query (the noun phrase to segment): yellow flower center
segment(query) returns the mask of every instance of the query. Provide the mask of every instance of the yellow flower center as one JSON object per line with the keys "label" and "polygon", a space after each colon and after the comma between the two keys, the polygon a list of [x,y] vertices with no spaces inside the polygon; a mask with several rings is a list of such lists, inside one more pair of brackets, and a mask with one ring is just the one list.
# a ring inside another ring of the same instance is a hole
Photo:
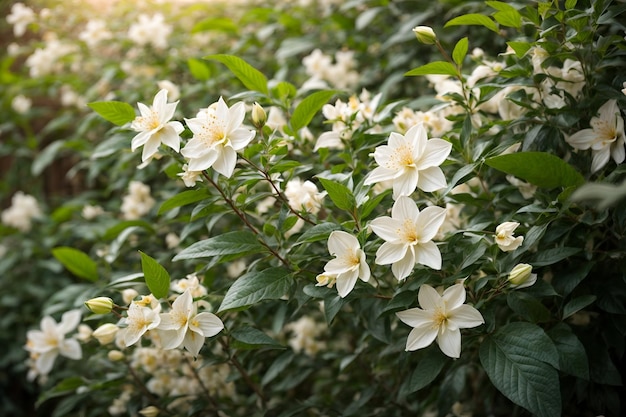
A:
{"label": "yellow flower center", "polygon": [[403,223],[403,230],[399,231],[399,235],[401,236],[403,241],[411,245],[415,245],[419,243],[421,237],[416,229],[415,225],[411,219],[405,219]]}
{"label": "yellow flower center", "polygon": [[445,312],[442,308],[437,308],[433,316],[433,328],[438,328],[446,325],[448,318]]}
{"label": "yellow flower center", "polygon": [[145,117],[140,116],[136,118],[135,122],[138,127],[142,130],[146,131],[150,131],[156,129],[160,127],[159,115],[157,111],[151,109],[151,113]]}
{"label": "yellow flower center", "polygon": [[591,125],[593,129],[598,135],[596,141],[602,144],[602,146],[606,146],[612,143],[616,140],[617,136],[617,131],[616,127],[614,123],[609,123],[608,121],[600,119],[596,119],[591,121]]}
{"label": "yellow flower center", "polygon": [[219,144],[225,145],[228,141],[226,137],[225,127],[224,123],[216,118],[214,114],[209,114],[208,120],[202,127],[202,129],[196,137],[200,139],[207,147],[212,147]]}
{"label": "yellow flower center", "polygon": [[404,144],[395,149],[395,153],[390,159],[387,165],[387,168],[397,170],[404,168],[415,168],[415,162],[413,158],[413,150],[412,146]]}

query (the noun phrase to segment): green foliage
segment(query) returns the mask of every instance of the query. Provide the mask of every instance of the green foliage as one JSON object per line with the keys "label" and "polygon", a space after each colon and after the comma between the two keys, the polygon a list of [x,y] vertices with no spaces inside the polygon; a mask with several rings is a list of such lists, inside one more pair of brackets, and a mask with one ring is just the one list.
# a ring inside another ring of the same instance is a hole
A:
{"label": "green foliage", "polygon": [[88,103],[88,106],[98,113],[104,119],[119,126],[125,125],[125,124],[130,122],[136,117],[134,109],[128,103],[115,101],[109,101],[105,102],[94,102]]}
{"label": "green foliage", "polygon": [[169,292],[169,288],[171,279],[169,274],[165,268],[158,263],[155,259],[140,251],[141,259],[141,266],[146,284],[153,295],[157,298],[163,298],[167,296]]}
{"label": "green foliage", "polygon": [[97,264],[85,253],[77,249],[69,247],[57,247],[52,250],[52,255],[65,267],[73,274],[81,278],[91,281],[97,281],[99,276],[98,273]]}

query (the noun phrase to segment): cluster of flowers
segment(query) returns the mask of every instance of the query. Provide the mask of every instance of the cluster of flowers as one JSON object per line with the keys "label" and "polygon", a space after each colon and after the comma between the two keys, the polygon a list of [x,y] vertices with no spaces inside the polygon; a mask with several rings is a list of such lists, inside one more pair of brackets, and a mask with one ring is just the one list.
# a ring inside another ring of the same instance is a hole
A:
{"label": "cluster of flowers", "polygon": [[308,81],[304,83],[303,89],[326,88],[330,85],[331,87],[343,89],[352,89],[359,83],[360,77],[359,73],[355,70],[356,64],[353,51],[338,51],[335,55],[335,63],[333,64],[331,56],[324,54],[320,49],[316,49],[302,60],[307,74],[311,77]]}

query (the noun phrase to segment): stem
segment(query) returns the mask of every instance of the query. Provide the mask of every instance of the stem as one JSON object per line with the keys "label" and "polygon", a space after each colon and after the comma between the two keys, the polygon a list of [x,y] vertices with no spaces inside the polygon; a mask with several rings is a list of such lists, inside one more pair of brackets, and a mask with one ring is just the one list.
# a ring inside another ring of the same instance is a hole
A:
{"label": "stem", "polygon": [[285,259],[274,249],[262,239],[260,233],[249,221],[245,215],[234,203],[226,194],[216,182],[210,177],[206,171],[201,172],[205,178],[216,188],[222,197],[244,223],[253,233],[259,237],[259,242],[265,247],[279,260],[287,267],[290,268],[289,262]]}
{"label": "stem", "polygon": [[303,216],[290,205],[287,199],[284,195],[271,179],[271,177],[267,171],[261,168],[253,162],[242,155],[239,157],[244,160],[263,175],[266,181],[270,184],[276,195],[282,202],[284,202],[292,213],[304,221],[312,225],[316,223]]}
{"label": "stem", "polygon": [[216,411],[219,410],[219,406],[215,399],[211,396],[210,392],[200,377],[197,370],[193,365],[189,357],[185,355],[185,359],[192,371],[201,388],[211,404],[214,412],[216,416],[220,415]]}
{"label": "stem", "polygon": [[[230,354],[228,361],[235,367],[242,377],[246,383],[255,393],[261,402],[263,410],[266,408],[266,400],[264,395],[259,387],[254,382],[238,360],[237,361],[236,357],[234,353],[231,357]],[[219,342],[223,346],[225,350],[229,350],[228,343],[220,339]]]}

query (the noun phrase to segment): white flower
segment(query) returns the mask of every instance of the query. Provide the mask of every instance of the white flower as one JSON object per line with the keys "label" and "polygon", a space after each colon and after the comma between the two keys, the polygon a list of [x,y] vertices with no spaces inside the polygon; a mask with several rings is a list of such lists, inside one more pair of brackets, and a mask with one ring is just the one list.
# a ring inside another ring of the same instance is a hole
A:
{"label": "white flower", "polygon": [[443,172],[439,166],[447,157],[451,150],[451,143],[438,138],[428,140],[426,130],[421,123],[410,128],[404,136],[393,131],[389,137],[388,144],[377,147],[374,153],[374,157],[379,166],[372,171],[365,181],[365,185],[393,179],[393,198],[397,199],[401,196],[407,196],[413,193],[416,188],[429,192],[437,190],[446,186],[446,181]]}
{"label": "white flower", "polygon": [[157,82],[157,86],[161,89],[166,89],[171,100],[175,101],[179,99],[181,94],[180,89],[177,85],[172,82],[168,80],[161,80]]}
{"label": "white flower", "polygon": [[120,209],[125,220],[133,220],[138,219],[147,214],[154,205],[155,201],[150,194],[150,188],[149,186],[138,181],[131,181],[129,185],[129,193],[123,197],[122,204]]}
{"label": "white flower", "polygon": [[202,171],[190,171],[188,168],[188,164],[184,164],[182,167],[183,172],[177,174],[183,181],[186,187],[194,187],[197,182],[202,182]]}
{"label": "white flower", "polygon": [[32,226],[32,219],[40,217],[42,213],[37,201],[32,195],[25,194],[20,190],[13,195],[11,206],[3,211],[1,215],[1,219],[4,224],[15,228],[23,232],[27,232],[31,230]]}
{"label": "white flower", "polygon": [[121,320],[128,326],[124,329],[123,340],[126,347],[130,346],[137,342],[147,331],[154,329],[160,324],[161,318],[159,314],[161,307],[158,303],[154,309],[149,306],[146,306],[144,302],[132,302],[127,311],[127,317]]}
{"label": "white flower", "polygon": [[35,22],[35,14],[33,10],[22,3],[20,2],[13,4],[11,9],[11,13],[6,17],[7,23],[13,25],[13,29],[15,37],[21,37],[25,32],[27,26],[31,23]]}
{"label": "white flower", "polygon": [[31,99],[20,94],[14,97],[11,103],[13,110],[20,114],[26,114],[30,109],[32,105],[32,101]]}
{"label": "white flower", "polygon": [[377,251],[375,263],[381,265],[392,264],[392,271],[397,280],[403,280],[410,274],[417,262],[437,270],[441,269],[442,260],[440,251],[432,240],[444,222],[446,214],[446,209],[437,206],[427,207],[421,213],[415,202],[407,197],[401,197],[393,204],[391,217],[384,216],[373,220],[370,225],[373,231],[385,241]]}
{"label": "white flower", "polygon": [[427,26],[418,26],[413,29],[413,33],[414,32],[419,42],[426,44],[433,44],[437,41],[437,37],[434,31],[431,27]]}
{"label": "white flower", "polygon": [[207,294],[207,289],[203,286],[198,278],[196,274],[188,274],[185,278],[173,281],[171,284],[171,289],[176,292],[183,293],[188,290],[194,298],[201,297]]}
{"label": "white flower", "polygon": [[150,17],[149,15],[142,14],[138,17],[138,21],[130,26],[128,33],[128,38],[137,45],[142,46],[150,44],[158,49],[163,49],[167,47],[167,39],[172,31],[172,27],[165,23],[164,17],[160,12]]}
{"label": "white flower", "polygon": [[178,152],[180,148],[180,134],[184,129],[183,125],[177,121],[170,121],[174,114],[178,102],[168,103],[167,98],[168,93],[166,89],[161,89],[154,98],[152,107],[148,107],[142,103],[138,103],[141,116],[136,117],[131,124],[131,128],[139,133],[132,139],[131,146],[131,150],[134,151],[141,146],[145,146],[142,153],[142,161],[145,161],[156,153],[159,147],[162,143]]}
{"label": "white flower", "polygon": [[222,322],[218,317],[211,313],[207,312],[202,312],[196,315],[196,308],[194,304],[190,289],[186,289],[184,293],[176,298],[169,313],[161,314],[161,322],[158,328],[163,349],[173,349],[182,345],[191,353],[196,357],[203,345],[206,337],[210,337],[219,333],[224,327]]}
{"label": "white flower", "polygon": [[418,299],[421,308],[414,308],[396,313],[399,319],[413,328],[407,339],[406,350],[413,351],[428,346],[436,339],[439,346],[443,353],[452,358],[460,358],[461,344],[460,328],[472,328],[484,323],[484,319],[479,311],[473,307],[465,304],[466,293],[463,284],[456,284],[445,290],[442,295],[429,285],[425,284],[419,288]]}
{"label": "white flower", "polygon": [[83,31],[79,35],[79,39],[83,41],[87,44],[89,48],[94,48],[103,41],[111,39],[113,36],[111,32],[107,28],[105,21],[98,19],[88,21]]}
{"label": "white flower", "polygon": [[217,103],[213,103],[210,107],[199,112],[194,119],[185,119],[188,126],[194,135],[181,152],[184,157],[188,158],[188,171],[203,171],[211,167],[226,177],[230,177],[234,171],[237,159],[237,152],[247,146],[254,137],[255,132],[242,127],[245,114],[245,108],[243,103],[239,102],[229,108],[221,96]]}
{"label": "white flower", "polygon": [[27,343],[26,348],[36,360],[35,363],[35,369],[39,375],[45,375],[49,373],[53,365],[56,358],[59,354],[71,359],[77,360],[82,358],[82,351],[79,342],[74,339],[66,339],[65,335],[75,329],[79,324],[81,317],[80,310],[72,310],[64,313],[59,324],[51,316],[45,316],[41,321],[41,330],[31,330],[27,332]]}
{"label": "white flower", "polygon": [[326,193],[322,192],[320,193],[314,183],[307,180],[303,182],[298,178],[292,178],[286,185],[284,193],[290,205],[294,210],[299,211],[304,210],[313,214],[317,214],[321,207],[321,203]]}
{"label": "white flower", "polygon": [[326,275],[333,276],[337,286],[337,290],[341,298],[345,297],[351,292],[355,285],[358,277],[366,283],[370,277],[370,269],[366,261],[365,254],[361,248],[357,238],[343,231],[333,231],[330,235],[328,241],[328,249],[331,255],[335,256],[336,258],[328,262],[324,268]]}
{"label": "white flower", "polygon": [[618,164],[624,161],[626,155],[624,147],[626,142],[626,138],[624,128],[624,120],[617,105],[617,101],[613,99],[608,101],[600,107],[596,116],[592,118],[590,122],[591,128],[582,130],[565,139],[574,149],[585,150],[591,148],[593,157],[592,161],[591,172],[594,173],[606,165],[611,157]]}
{"label": "white flower", "polygon": [[519,226],[519,222],[504,222],[496,227],[496,234],[495,241],[496,243],[502,251],[507,252],[512,251],[516,249],[521,246],[524,238],[521,236],[515,237],[513,234],[514,230]]}

